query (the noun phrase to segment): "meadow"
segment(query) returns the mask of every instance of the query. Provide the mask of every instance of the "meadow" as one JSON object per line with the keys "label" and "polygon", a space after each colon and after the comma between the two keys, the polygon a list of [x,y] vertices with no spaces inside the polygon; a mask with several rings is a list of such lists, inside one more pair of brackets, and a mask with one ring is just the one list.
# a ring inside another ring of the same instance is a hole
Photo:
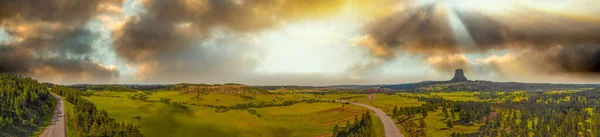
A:
{"label": "meadow", "polygon": [[[290,106],[255,108],[251,109],[256,114],[250,113],[250,110],[235,109],[224,112],[219,112],[214,108],[200,106],[182,105],[157,101],[162,98],[169,98],[173,102],[181,101],[186,102],[213,103],[223,105],[231,105],[236,103],[255,102],[278,102],[301,99],[314,98],[312,94],[289,94],[255,95],[215,94],[201,95],[201,100],[194,100],[195,95],[184,94],[177,92],[161,91],[150,94],[148,101],[130,99],[126,96],[141,93],[129,92],[94,92],[93,96],[85,97],[96,105],[98,109],[108,111],[109,115],[119,121],[130,122],[140,126],[140,129],[145,136],[187,136],[204,135],[217,137],[224,136],[270,136],[274,137],[287,136],[330,136],[334,125],[343,125],[349,120],[367,111],[366,109],[353,105],[326,102],[304,103],[298,103]],[[382,128],[377,117],[376,127],[381,130],[377,133],[383,135]]]}
{"label": "meadow", "polygon": [[414,98],[410,98],[397,95],[379,94],[374,94],[374,99],[367,102],[366,103],[379,108],[381,109],[388,114],[391,114],[394,107],[402,107],[419,106],[425,103],[421,102]]}
{"label": "meadow", "polygon": [[[206,135],[218,137],[223,136],[270,136],[274,137],[285,136],[331,136],[333,125],[344,126],[348,120],[352,120],[356,116],[368,111],[364,108],[353,105],[328,102],[300,103],[284,106],[243,109],[234,109],[223,112],[219,112],[218,108],[190,105],[182,105],[176,102],[230,106],[245,103],[281,103],[287,101],[307,99],[330,100],[343,100],[368,104],[379,108],[390,115],[394,107],[416,107],[427,103],[414,98],[420,96],[437,96],[449,100],[465,101],[478,99],[474,96],[479,92],[445,92],[422,94],[401,93],[397,94],[363,94],[341,93],[329,94],[305,93],[307,94],[274,92],[270,94],[192,94],[165,90],[167,91],[145,92],[140,91],[132,92],[98,91],[90,92],[92,96],[85,97],[96,105],[98,109],[108,111],[109,115],[119,121],[129,122],[140,126],[140,130],[147,136],[183,136]],[[424,129],[428,136],[448,136],[454,132],[472,133],[477,131],[480,125],[457,125],[452,128],[447,128],[443,115],[439,109],[431,112],[429,116],[424,119],[428,126]],[[383,136],[383,128],[379,119],[373,115],[378,136]],[[145,100],[135,100],[130,98],[131,96],[144,94],[149,97]],[[415,116],[409,120],[417,123],[423,116]],[[408,134],[404,127],[398,124],[399,128],[404,135]],[[169,99],[169,102],[162,102],[163,99]]]}
{"label": "meadow", "polygon": [[[426,133],[427,137],[445,137],[449,136],[454,132],[470,133],[477,132],[477,131],[481,125],[482,124],[466,125],[455,125],[451,128],[448,128],[447,124],[445,123],[446,119],[443,114],[441,110],[437,110],[432,112],[428,112],[428,116],[424,118],[426,123],[425,133]],[[420,118],[417,118],[412,120],[416,122]],[[420,117],[422,120],[422,115]]]}

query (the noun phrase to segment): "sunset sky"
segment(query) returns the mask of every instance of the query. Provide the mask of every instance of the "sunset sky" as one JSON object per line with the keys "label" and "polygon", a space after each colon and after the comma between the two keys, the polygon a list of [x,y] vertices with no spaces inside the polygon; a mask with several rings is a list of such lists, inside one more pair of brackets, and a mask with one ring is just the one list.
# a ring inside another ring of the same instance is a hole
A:
{"label": "sunset sky", "polygon": [[89,83],[128,84],[215,83],[242,83],[252,85],[328,85],[351,84],[386,84],[416,82],[427,80],[449,80],[457,68],[464,69],[468,78],[472,80],[566,83],[600,83],[600,1],[596,0],[40,0],[0,0],[0,72],[15,73],[33,77],[41,81],[62,84]]}

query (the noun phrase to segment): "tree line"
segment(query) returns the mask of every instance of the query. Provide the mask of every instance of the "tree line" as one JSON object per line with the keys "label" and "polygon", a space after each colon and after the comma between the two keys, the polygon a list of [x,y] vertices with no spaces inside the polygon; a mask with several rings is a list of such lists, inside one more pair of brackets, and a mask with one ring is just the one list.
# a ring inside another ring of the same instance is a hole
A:
{"label": "tree line", "polygon": [[368,112],[362,114],[359,120],[358,116],[356,116],[353,123],[350,123],[350,120],[347,121],[346,126],[342,127],[340,127],[337,125],[334,126],[332,137],[375,137],[376,135],[375,129],[373,124],[373,120],[371,116],[369,111],[366,111]]}
{"label": "tree line", "polygon": [[47,86],[29,77],[24,77],[12,74],[0,74],[0,136],[30,136],[42,126],[45,119],[50,117],[56,104],[55,100],[49,92]]}
{"label": "tree line", "polygon": [[78,90],[63,86],[54,86],[51,88],[51,92],[55,93],[65,98],[66,100],[74,105],[74,115],[69,117],[75,117],[71,119],[74,121],[69,121],[72,125],[76,135],[74,136],[100,136],[123,137],[141,137],[144,135],[139,131],[139,127],[134,125],[130,123],[117,122],[113,119],[109,117],[107,112],[103,110],[97,110],[93,103],[81,97],[82,93]]}
{"label": "tree line", "polygon": [[298,103],[302,103],[306,102],[307,103],[324,102],[328,102],[335,103],[335,100],[329,100],[309,99],[304,99],[300,100],[288,100],[281,103],[275,104],[277,103],[267,103],[263,102],[257,103],[250,102],[242,103],[236,103],[235,105],[227,106],[222,105],[202,104],[190,102],[184,102],[174,101],[171,103],[177,104],[181,104],[197,106],[201,106],[205,107],[216,108],[215,112],[219,113],[223,113],[228,111],[231,110],[238,110],[242,109],[242,110],[254,108],[276,107],[286,106],[290,106]]}

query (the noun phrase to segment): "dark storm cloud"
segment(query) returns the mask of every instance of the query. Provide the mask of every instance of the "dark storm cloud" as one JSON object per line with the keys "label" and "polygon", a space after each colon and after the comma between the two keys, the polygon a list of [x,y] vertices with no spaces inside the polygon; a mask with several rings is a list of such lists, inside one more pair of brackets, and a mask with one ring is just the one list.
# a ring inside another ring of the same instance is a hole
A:
{"label": "dark storm cloud", "polygon": [[[452,55],[470,53],[484,53],[494,50],[508,50],[519,51],[524,50],[545,51],[558,45],[563,47],[560,52],[549,52],[554,54],[547,54],[543,52],[535,52],[537,56],[531,58],[543,58],[528,63],[534,67],[548,72],[581,73],[589,72],[598,73],[598,65],[599,58],[596,45],[600,45],[600,23],[594,20],[599,16],[581,14],[587,16],[544,11],[526,7],[519,7],[499,13],[491,13],[484,10],[463,9],[434,3],[398,12],[387,17],[375,21],[366,28],[366,35],[359,43],[370,49],[373,56],[389,61],[391,57],[402,52],[406,52],[410,54],[423,56],[425,61],[438,71],[449,72],[457,68],[446,67],[451,58],[441,59],[434,63],[430,63],[441,55]],[[463,65],[450,65],[460,67],[470,67]],[[527,58],[535,55],[521,56]],[[463,59],[463,63],[469,60]],[[465,27],[462,31],[460,27]]]}
{"label": "dark storm cloud", "polygon": [[88,0],[84,1],[76,0],[45,0],[41,1],[33,0],[24,0],[18,1],[0,0],[0,25],[10,37],[10,41],[0,44],[0,72],[17,73],[32,76],[45,81],[56,82],[71,82],[80,81],[85,78],[89,82],[107,81],[118,77],[118,71],[112,68],[98,64],[90,60],[90,57],[94,52],[92,45],[98,38],[99,34],[85,28],[85,24],[98,15],[103,13],[110,14],[115,12],[109,7],[121,7],[123,0]]}
{"label": "dark storm cloud", "polygon": [[600,73],[600,46],[596,45],[580,45],[576,46],[564,47],[556,54],[552,54],[552,56],[546,56],[545,61],[556,66],[560,72],[577,73]]}
{"label": "dark storm cloud", "polygon": [[504,56],[494,56],[479,60],[475,63],[471,64],[471,68],[478,75],[486,75],[492,73],[496,73],[500,78],[521,81],[537,81],[558,82],[581,83],[588,83],[600,80],[600,67],[599,63],[600,57],[600,46],[596,45],[585,45],[559,46],[548,47],[547,49],[528,49],[508,54]]}
{"label": "dark storm cloud", "polygon": [[31,60],[31,56],[30,53],[24,50],[19,50],[14,47],[8,47],[4,45],[0,45],[0,72],[17,73],[21,73],[27,70],[30,66],[30,65],[27,61]]}
{"label": "dark storm cloud", "polygon": [[[454,44],[456,43],[445,14],[448,10],[431,5],[418,9],[399,12],[388,17],[375,22],[371,24],[367,28],[368,38],[375,40],[367,47],[374,48],[374,47],[383,49],[382,51],[393,53],[395,49],[400,48],[415,52],[438,52],[435,50],[450,51],[455,50]],[[393,54],[384,54],[386,58]]]}

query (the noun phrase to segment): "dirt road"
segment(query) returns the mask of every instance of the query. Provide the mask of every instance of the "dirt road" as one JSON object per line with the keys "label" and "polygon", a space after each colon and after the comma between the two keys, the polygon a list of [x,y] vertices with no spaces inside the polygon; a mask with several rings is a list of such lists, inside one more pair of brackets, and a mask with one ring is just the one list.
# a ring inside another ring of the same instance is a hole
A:
{"label": "dirt road", "polygon": [[42,132],[39,137],[66,137],[66,116],[64,110],[64,106],[63,101],[58,95],[52,94],[56,99],[57,101],[57,106],[52,117],[50,125]]}
{"label": "dirt road", "polygon": [[[351,104],[352,104],[364,107],[370,109],[375,112],[375,115],[380,118],[384,127],[385,136],[388,137],[403,137],[405,136],[401,134],[394,121],[386,114],[381,110],[377,108],[372,106],[359,103],[351,102]],[[374,99],[374,96],[370,95],[369,98],[370,102],[371,101]]]}

